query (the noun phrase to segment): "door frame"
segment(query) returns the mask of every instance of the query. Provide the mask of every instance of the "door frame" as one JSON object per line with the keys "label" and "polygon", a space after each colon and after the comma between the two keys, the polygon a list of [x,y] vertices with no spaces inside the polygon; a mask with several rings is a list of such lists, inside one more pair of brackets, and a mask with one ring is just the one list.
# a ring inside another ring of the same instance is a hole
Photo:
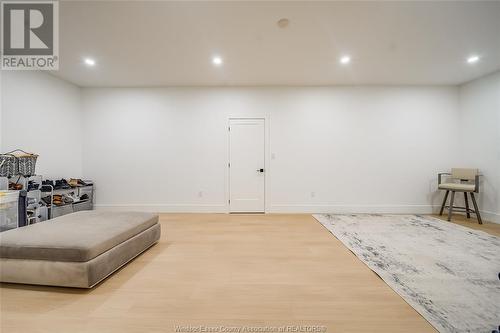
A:
{"label": "door frame", "polygon": [[230,131],[229,131],[231,120],[251,120],[260,119],[264,120],[264,166],[265,170],[264,179],[264,213],[268,213],[268,210],[270,206],[269,201],[270,174],[271,174],[269,157],[270,155],[270,128],[269,117],[266,115],[244,116],[234,115],[236,116],[228,116],[226,125],[227,141],[226,148],[227,146],[226,167],[226,193],[225,197],[226,213],[231,213],[230,209],[230,205],[229,201],[231,197],[230,170],[229,164],[231,156],[230,155]]}

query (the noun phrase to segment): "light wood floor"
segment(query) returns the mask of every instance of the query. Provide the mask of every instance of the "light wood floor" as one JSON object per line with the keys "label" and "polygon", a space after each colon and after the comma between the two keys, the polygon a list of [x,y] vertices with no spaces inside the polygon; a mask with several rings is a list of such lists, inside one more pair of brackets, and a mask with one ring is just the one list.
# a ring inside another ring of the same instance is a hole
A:
{"label": "light wood floor", "polygon": [[[471,218],[467,219],[465,215],[459,214],[454,214],[452,217],[451,223],[453,223],[468,227],[473,229],[480,230],[484,231],[493,235],[500,236],[500,224],[488,222],[483,220],[483,224],[479,225],[476,218],[471,213]],[[436,215],[432,215],[435,217],[447,221],[447,214],[443,214],[442,216]]]}
{"label": "light wood floor", "polygon": [[72,289],[4,284],[0,286],[0,332],[174,332],[176,325],[235,326],[256,327],[290,325],[325,325],[328,332],[436,332],[423,318],[325,229],[309,215],[246,215],[206,214],[166,214],[161,216],[162,238],[159,243],[92,290],[86,291]]}

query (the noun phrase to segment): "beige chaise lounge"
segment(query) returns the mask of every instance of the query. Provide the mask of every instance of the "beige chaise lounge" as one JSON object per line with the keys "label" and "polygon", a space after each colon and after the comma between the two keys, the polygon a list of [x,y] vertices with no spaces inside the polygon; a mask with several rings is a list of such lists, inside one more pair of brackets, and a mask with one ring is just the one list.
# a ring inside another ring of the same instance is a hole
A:
{"label": "beige chaise lounge", "polygon": [[84,288],[91,288],[141,253],[149,248],[159,240],[161,230],[158,220],[158,216],[154,214],[133,212],[112,212],[84,211],[60,217],[44,222],[0,233],[0,281],[4,282]]}

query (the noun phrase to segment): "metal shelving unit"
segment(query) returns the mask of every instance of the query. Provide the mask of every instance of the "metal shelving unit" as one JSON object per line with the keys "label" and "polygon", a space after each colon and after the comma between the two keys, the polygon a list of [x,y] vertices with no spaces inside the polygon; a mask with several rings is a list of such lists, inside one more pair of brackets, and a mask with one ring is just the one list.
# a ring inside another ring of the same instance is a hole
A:
{"label": "metal shelving unit", "polygon": [[[42,198],[50,194],[51,201],[48,207],[48,217],[49,219],[79,211],[86,210],[93,210],[94,192],[94,185],[87,185],[65,189],[54,189],[50,186],[52,188],[50,192],[48,191],[42,191]],[[70,195],[73,197],[80,197],[87,193],[89,199],[75,201],[66,204],[58,205],[53,204],[53,195]]]}
{"label": "metal shelving unit", "polygon": [[[51,191],[42,191],[43,176],[39,175],[35,175],[29,177],[15,176],[18,184],[22,184],[23,190],[27,190],[26,199],[26,225],[45,221],[60,216],[79,211],[93,209],[94,195],[94,185],[87,185],[69,188],[70,189],[54,189],[49,185],[43,185],[51,187]],[[69,194],[74,198],[79,198],[87,193],[88,199],[82,200],[78,200],[62,205],[55,205],[53,202],[53,194],[67,195]],[[38,185],[37,189],[28,190],[30,181]],[[50,201],[45,205],[40,203],[45,196],[50,196]],[[8,187],[8,178],[2,177],[5,181],[2,183],[4,187]]]}

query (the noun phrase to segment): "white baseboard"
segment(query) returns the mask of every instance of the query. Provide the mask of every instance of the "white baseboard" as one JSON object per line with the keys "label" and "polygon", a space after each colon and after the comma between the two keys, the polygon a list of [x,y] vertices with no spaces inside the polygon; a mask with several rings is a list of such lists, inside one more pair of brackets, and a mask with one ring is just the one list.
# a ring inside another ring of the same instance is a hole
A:
{"label": "white baseboard", "polygon": [[480,211],[482,219],[489,222],[496,223],[500,224],[500,213],[496,213],[488,211]]}
{"label": "white baseboard", "polygon": [[406,214],[430,214],[436,212],[439,207],[430,205],[366,205],[362,206],[358,205],[330,205],[326,204],[322,205],[292,205],[280,204],[278,205],[271,205],[267,212],[274,213],[332,213],[343,214],[366,213]]}
{"label": "white baseboard", "polygon": [[[266,209],[266,213],[289,213],[293,214],[306,213],[326,213],[349,214],[359,213],[414,214],[427,214],[438,213],[440,205],[366,205],[362,206],[356,205],[330,205],[326,204],[314,205],[306,204],[298,205],[278,204],[276,205],[271,205]],[[225,205],[209,204],[149,204],[145,205],[125,204],[96,204],[95,208],[99,210],[118,211],[139,211],[163,213],[227,213],[229,208]],[[481,211],[482,218],[486,221],[500,224],[500,214],[487,211]]]}
{"label": "white baseboard", "polygon": [[[266,209],[266,213],[360,213],[385,213],[402,214],[406,213],[419,214],[429,214],[437,211],[438,206],[424,205],[372,205],[362,206],[354,205],[350,206],[344,205],[291,205],[272,205]],[[165,213],[225,213],[229,210],[226,205],[208,204],[204,205],[196,204],[145,204],[141,205],[131,204],[96,204],[95,208],[101,210],[124,211],[141,211]]]}
{"label": "white baseboard", "polygon": [[147,204],[143,205],[127,204],[95,204],[94,207],[99,210],[116,211],[140,211],[145,212],[168,213],[227,213],[227,206],[223,205],[209,204],[204,205],[196,204]]}
{"label": "white baseboard", "polygon": [[[278,205],[271,205],[267,210],[268,213],[327,213],[344,214],[367,213],[390,214],[438,214],[441,205],[366,205],[362,206],[356,205],[330,205],[326,204],[322,205],[291,205],[282,204]],[[480,211],[483,220],[494,223],[500,223],[500,214],[487,211]]]}

